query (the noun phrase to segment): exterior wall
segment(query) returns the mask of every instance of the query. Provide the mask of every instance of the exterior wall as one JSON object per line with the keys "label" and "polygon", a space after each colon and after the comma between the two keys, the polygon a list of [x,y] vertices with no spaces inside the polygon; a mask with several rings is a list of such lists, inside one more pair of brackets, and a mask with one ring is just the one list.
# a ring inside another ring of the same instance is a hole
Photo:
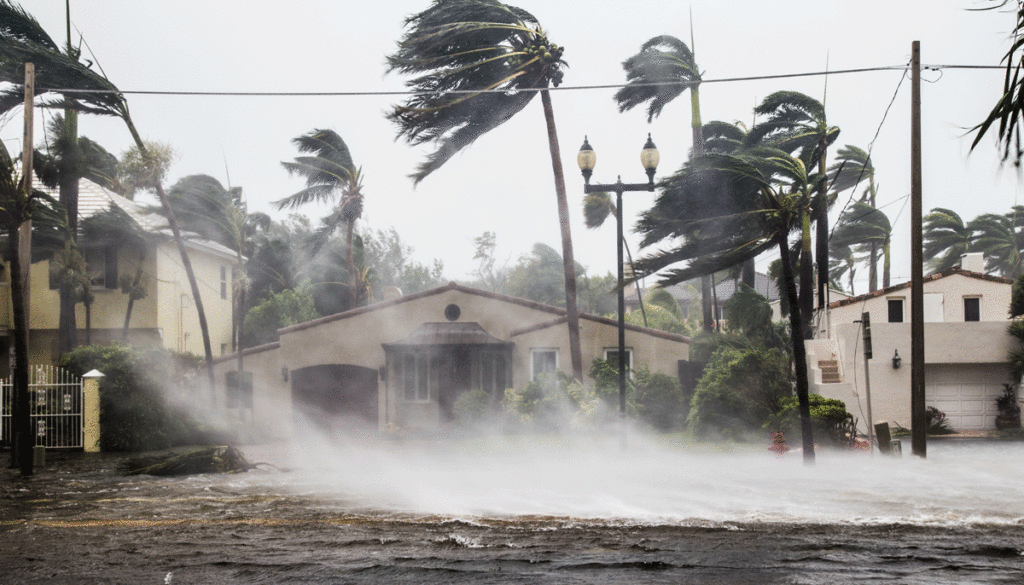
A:
{"label": "exterior wall", "polygon": [[[202,335],[191,289],[175,243],[170,240],[159,244],[154,254],[156,261],[156,293],[153,301],[157,312],[157,326],[162,332],[164,346],[172,351],[187,352],[202,356],[204,352]],[[218,356],[231,351],[232,321],[232,307],[230,273],[233,260],[193,244],[188,246],[187,250],[198,282],[210,333],[213,355]],[[220,266],[226,267],[228,282],[227,298],[221,298]]]}
{"label": "exterior wall", "polygon": [[292,436],[293,428],[291,383],[284,377],[281,351],[278,344],[270,344],[248,350],[243,357],[244,370],[253,374],[253,410],[226,409],[225,373],[237,371],[237,360],[234,356],[218,360],[214,366],[217,389],[213,411],[221,413],[223,418],[231,426],[237,425],[240,433],[245,428],[250,436],[244,437],[255,440],[282,439]]}

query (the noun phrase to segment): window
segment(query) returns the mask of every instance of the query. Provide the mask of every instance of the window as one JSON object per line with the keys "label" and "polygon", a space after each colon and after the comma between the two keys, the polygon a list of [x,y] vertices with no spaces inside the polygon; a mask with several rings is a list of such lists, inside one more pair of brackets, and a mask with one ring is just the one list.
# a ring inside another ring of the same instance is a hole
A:
{"label": "window", "polygon": [[964,297],[964,320],[968,322],[975,321],[980,321],[980,297]]}
{"label": "window", "polygon": [[505,361],[502,355],[494,353],[484,353],[481,358],[481,381],[480,388],[486,393],[492,396],[502,396],[506,385],[506,380]]}
{"label": "window", "polygon": [[888,322],[893,323],[900,323],[904,322],[904,299],[900,298],[895,299],[888,299]]}
{"label": "window", "polygon": [[400,378],[404,392],[404,398],[408,401],[429,401],[429,356],[422,354],[409,353],[402,356],[400,364],[401,368]]}
{"label": "window", "polygon": [[226,266],[221,265],[220,268],[220,293],[222,299],[227,299],[227,270]]}
{"label": "window", "polygon": [[558,356],[557,349],[531,349],[531,379],[542,373],[557,371],[558,363]]}
{"label": "window", "polygon": [[[613,348],[604,348],[604,359],[617,368],[618,366],[618,347]],[[633,368],[633,362],[632,358],[633,352],[632,348],[627,347],[625,350],[625,358],[624,363],[627,371],[631,371]]]}
{"label": "window", "polygon": [[90,279],[90,286],[94,288],[100,288],[113,289],[118,288],[117,250],[109,246],[108,248],[87,248],[83,252],[86,263],[86,269]]}

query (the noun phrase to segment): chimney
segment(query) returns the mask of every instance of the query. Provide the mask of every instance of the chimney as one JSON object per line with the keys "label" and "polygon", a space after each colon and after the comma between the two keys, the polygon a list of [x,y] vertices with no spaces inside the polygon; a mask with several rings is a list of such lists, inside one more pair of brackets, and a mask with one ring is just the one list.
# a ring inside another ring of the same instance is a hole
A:
{"label": "chimney", "polygon": [[984,254],[980,252],[976,252],[974,253],[967,253],[962,255],[960,266],[962,270],[980,273],[984,274]]}

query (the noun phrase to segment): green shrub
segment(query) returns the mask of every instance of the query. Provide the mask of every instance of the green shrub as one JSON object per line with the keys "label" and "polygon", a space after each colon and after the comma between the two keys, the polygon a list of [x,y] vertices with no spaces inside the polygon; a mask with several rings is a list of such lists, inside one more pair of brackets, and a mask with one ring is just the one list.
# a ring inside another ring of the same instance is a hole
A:
{"label": "green shrub", "polygon": [[597,415],[599,401],[597,397],[561,371],[540,374],[521,391],[506,389],[503,401],[503,407],[506,412],[516,417],[522,424],[540,431],[560,431],[583,428]]}
{"label": "green shrub", "polygon": [[140,451],[162,449],[172,446],[208,442],[211,438],[208,432],[190,418],[175,411],[168,403],[165,385],[172,381],[179,385],[178,391],[194,396],[195,388],[186,387],[196,380],[200,361],[197,357],[172,354],[163,349],[137,348],[119,344],[78,347],[61,359],[60,366],[79,375],[95,369],[105,374],[100,380],[100,446],[103,451]]}
{"label": "green shrub", "polygon": [[[685,395],[678,378],[657,372],[652,373],[645,365],[626,375],[626,411],[629,416],[637,418],[659,430],[666,431],[684,427],[689,406],[690,397]],[[598,358],[593,360],[589,374],[595,381],[594,391],[608,413],[618,413],[620,408],[620,399],[618,385],[618,365],[617,358],[613,357],[608,360]]]}
{"label": "green shrub", "polygon": [[715,436],[732,439],[742,439],[759,432],[769,417],[782,409],[782,400],[793,395],[794,380],[789,356],[785,351],[757,346],[742,348],[724,344],[714,351],[701,379],[696,387],[687,421],[688,432],[697,437]]}
{"label": "green shrub", "polygon": [[455,420],[461,424],[473,424],[483,421],[488,413],[493,413],[493,401],[491,395],[482,389],[475,389],[475,390],[464,392],[457,398],[453,406]]}
{"label": "green shrub", "polygon": [[[817,394],[809,394],[808,398],[810,410],[812,434],[815,442],[822,445],[839,446],[851,446],[854,439],[855,427],[853,415],[848,412],[843,401],[836,399],[829,399]],[[782,400],[783,409],[771,417],[763,428],[768,431],[780,430],[790,437],[801,437],[798,397],[792,396]]]}

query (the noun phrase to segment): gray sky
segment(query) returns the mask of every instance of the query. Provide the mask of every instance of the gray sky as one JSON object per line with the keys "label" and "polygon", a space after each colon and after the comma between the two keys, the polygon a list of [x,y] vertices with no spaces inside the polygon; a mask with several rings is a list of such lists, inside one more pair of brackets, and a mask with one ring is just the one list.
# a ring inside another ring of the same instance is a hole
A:
{"label": "gray sky", "polygon": [[[834,75],[822,76],[716,83],[722,79],[908,64],[912,41],[920,39],[924,65],[999,65],[1015,18],[1007,11],[969,12],[995,3],[975,0],[753,1],[696,0],[690,3],[647,0],[523,0],[513,3],[535,14],[554,42],[567,48],[564,87],[624,83],[620,63],[654,35],[671,34],[690,42],[690,12],[692,8],[696,58],[707,82],[701,86],[702,119],[753,122],[752,107],[775,90],[799,91],[825,101],[830,123],[842,128],[839,143],[867,148],[878,131],[872,155],[880,188],[878,202],[894,224],[893,281],[909,279],[909,73],[893,102],[902,71]],[[552,174],[540,99],[458,155],[414,189],[407,176],[430,149],[401,144],[383,113],[402,96],[280,97],[127,96],[137,126],[144,138],[170,143],[180,154],[168,181],[202,172],[245,189],[251,208],[281,216],[268,204],[303,187],[279,165],[297,154],[289,139],[315,128],[333,128],[345,139],[364,174],[365,223],[374,228],[395,227],[421,262],[443,259],[447,278],[467,278],[474,265],[472,239],[487,230],[497,233],[499,257],[513,262],[539,241],[560,249]],[[402,92],[403,77],[385,74],[384,55],[393,52],[406,16],[427,8],[429,0],[288,0],[174,0],[71,0],[73,36],[82,35],[99,65],[122,90],[199,91]],[[557,91],[552,97],[568,191],[576,259],[593,273],[614,271],[614,226],[587,231],[581,218],[582,184],[574,156],[586,134],[598,155],[595,182],[644,181],[638,155],[649,131],[662,152],[658,178],[679,169],[691,148],[689,95],[668,106],[651,125],[642,110],[619,114],[610,89]],[[950,207],[968,219],[985,212],[1006,212],[1017,202],[1019,181],[1012,170],[1000,170],[993,140],[968,157],[967,129],[981,121],[1001,93],[1002,71],[941,70],[923,72],[924,208]],[[117,121],[83,116],[79,131],[119,154],[132,143],[128,131]],[[64,1],[32,0],[22,3],[56,40],[64,37]],[[650,206],[652,194],[626,194],[626,218]],[[6,120],[0,138],[19,141],[21,119]],[[865,292],[867,271],[862,269],[856,292]],[[325,209],[310,207],[302,211],[317,220]]]}

